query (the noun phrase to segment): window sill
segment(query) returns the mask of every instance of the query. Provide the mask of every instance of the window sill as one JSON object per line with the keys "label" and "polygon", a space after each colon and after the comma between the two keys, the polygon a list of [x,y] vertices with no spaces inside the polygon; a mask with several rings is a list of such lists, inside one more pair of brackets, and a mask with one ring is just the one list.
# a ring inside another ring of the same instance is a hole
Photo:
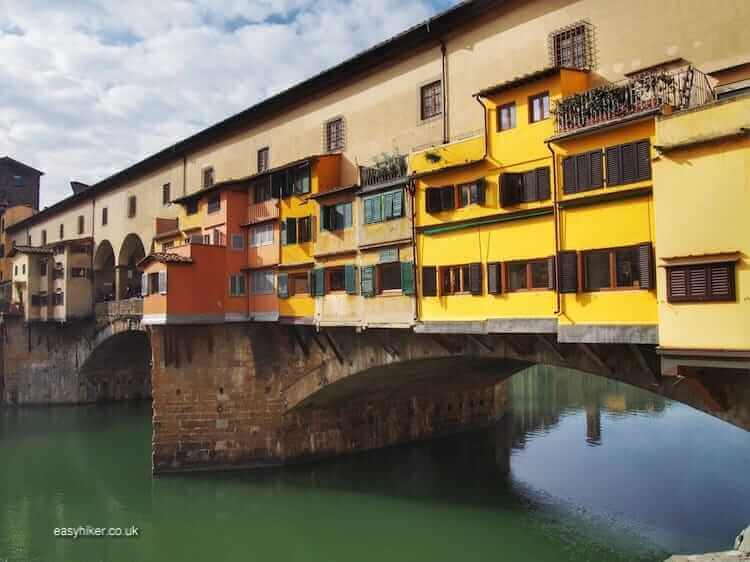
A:
{"label": "window sill", "polygon": [[534,293],[538,292],[555,291],[547,287],[542,288],[535,288],[513,289],[507,289],[504,293]]}
{"label": "window sill", "polygon": [[383,290],[375,296],[390,297],[394,297],[403,296],[403,290],[401,289],[386,289],[388,290]]}

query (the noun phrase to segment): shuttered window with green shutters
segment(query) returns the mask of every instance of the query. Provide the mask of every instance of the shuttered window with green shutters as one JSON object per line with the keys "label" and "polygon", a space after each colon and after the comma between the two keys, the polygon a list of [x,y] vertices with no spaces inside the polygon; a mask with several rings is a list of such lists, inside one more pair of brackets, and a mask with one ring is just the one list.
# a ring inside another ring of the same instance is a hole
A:
{"label": "shuttered window with green shutters", "polygon": [[414,269],[414,262],[401,262],[401,289],[404,295],[415,295]]}
{"label": "shuttered window with green shutters", "polygon": [[324,296],[326,290],[325,283],[325,272],[324,268],[315,268],[312,272],[312,282],[311,286],[314,296]]}
{"label": "shuttered window with green shutters", "polygon": [[376,292],[375,284],[376,266],[363,266],[360,271],[361,292],[363,297],[370,298],[375,296]]}
{"label": "shuttered window with green shutters", "polygon": [[365,197],[363,201],[364,215],[364,224],[371,224],[403,217],[404,213],[404,191],[400,189],[371,196]]}
{"label": "shuttered window with green shutters", "polygon": [[345,271],[345,289],[348,294],[357,294],[356,273],[357,267],[353,265],[346,265],[344,269]]}

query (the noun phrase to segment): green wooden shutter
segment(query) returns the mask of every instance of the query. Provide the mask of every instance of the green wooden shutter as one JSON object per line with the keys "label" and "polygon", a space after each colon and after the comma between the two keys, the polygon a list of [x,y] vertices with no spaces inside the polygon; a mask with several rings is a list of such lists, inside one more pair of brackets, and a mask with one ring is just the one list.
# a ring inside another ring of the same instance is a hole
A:
{"label": "green wooden shutter", "polygon": [[393,202],[393,210],[392,214],[393,218],[398,218],[403,216],[404,212],[404,206],[403,202],[404,194],[403,190],[400,190],[394,193]]}
{"label": "green wooden shutter", "polygon": [[345,265],[345,289],[348,294],[357,294],[356,277],[356,266],[352,265]]}
{"label": "green wooden shutter", "polygon": [[482,263],[472,263],[469,267],[469,288],[472,295],[482,295],[483,291],[483,278]]}
{"label": "green wooden shutter", "polygon": [[437,295],[437,268],[433,266],[424,266],[422,269],[422,295],[426,297],[429,296],[433,297]]}
{"label": "green wooden shutter", "polygon": [[363,297],[370,298],[375,296],[375,266],[363,266],[360,271],[361,291]]}
{"label": "green wooden shutter", "polygon": [[280,241],[281,245],[287,245],[287,234],[286,221],[281,219],[280,224]]}
{"label": "green wooden shutter", "polygon": [[343,209],[343,228],[348,228],[352,226],[352,203],[346,203],[342,205]]}
{"label": "green wooden shutter", "polygon": [[388,220],[393,218],[393,193],[386,193],[383,197],[383,216],[384,220]]}
{"label": "green wooden shutter", "polygon": [[279,298],[285,299],[289,297],[288,278],[288,274],[284,273],[278,273],[277,293]]}
{"label": "green wooden shutter", "polygon": [[286,238],[287,244],[297,244],[297,218],[288,218],[286,222]]}
{"label": "green wooden shutter", "polygon": [[373,222],[372,217],[372,199],[367,198],[363,200],[364,212],[364,224],[369,224]]}
{"label": "green wooden shutter", "polygon": [[148,274],[144,272],[141,276],[141,296],[148,296],[149,292],[148,281]]}
{"label": "green wooden shutter", "polygon": [[325,272],[324,268],[316,268],[313,270],[314,282],[314,296],[325,296]]}
{"label": "green wooden shutter", "polygon": [[316,293],[315,291],[316,281],[315,277],[314,270],[312,270],[307,272],[308,282],[308,286],[309,296],[314,297]]}
{"label": "green wooden shutter", "polygon": [[414,262],[401,262],[401,277],[402,293],[405,295],[415,295],[414,270]]}
{"label": "green wooden shutter", "polygon": [[560,293],[576,293],[578,289],[578,265],[577,252],[573,251],[562,251],[557,255],[558,273],[558,287]]}
{"label": "green wooden shutter", "polygon": [[476,179],[477,200],[477,204],[484,205],[486,201],[486,182],[484,178]]}

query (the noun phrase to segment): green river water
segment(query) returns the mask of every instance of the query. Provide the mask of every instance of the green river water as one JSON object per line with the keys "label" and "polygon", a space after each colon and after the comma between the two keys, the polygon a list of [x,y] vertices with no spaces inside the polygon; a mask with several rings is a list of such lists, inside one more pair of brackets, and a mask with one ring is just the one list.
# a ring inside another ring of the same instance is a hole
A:
{"label": "green river water", "polygon": [[[152,478],[150,471],[150,403],[0,410],[0,561],[136,561],[140,560],[306,562],[596,561],[664,560],[671,553],[729,549],[736,533],[750,522],[750,434],[688,407],[612,381],[569,371],[535,368],[510,379],[512,411],[493,428],[314,464],[276,470]],[[138,528],[138,537],[55,537],[55,528],[80,526]]]}

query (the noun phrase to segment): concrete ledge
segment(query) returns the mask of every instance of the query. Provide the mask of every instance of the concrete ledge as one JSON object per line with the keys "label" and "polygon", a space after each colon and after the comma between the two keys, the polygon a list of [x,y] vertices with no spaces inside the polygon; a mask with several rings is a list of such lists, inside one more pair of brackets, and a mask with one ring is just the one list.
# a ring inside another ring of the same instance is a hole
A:
{"label": "concrete ledge", "polygon": [[512,333],[537,334],[556,333],[558,330],[558,322],[556,318],[494,318],[486,320],[487,330],[488,333]]}
{"label": "concrete ledge", "polygon": [[642,344],[658,344],[658,327],[654,325],[599,325],[581,324],[569,326],[562,325],[558,326],[558,341],[562,343],[619,343]]}
{"label": "concrete ledge", "polygon": [[427,322],[419,323],[414,326],[415,333],[450,334],[487,334],[487,326],[485,321],[453,321],[451,322]]}
{"label": "concrete ledge", "polygon": [[227,323],[238,322],[247,322],[253,319],[251,315],[240,313],[226,313],[224,318]]}
{"label": "concrete ledge", "polygon": [[264,313],[260,313],[252,314],[250,317],[251,320],[257,322],[275,322],[279,320],[279,312],[266,312]]}
{"label": "concrete ledge", "polygon": [[282,324],[293,325],[314,325],[314,318],[310,317],[300,317],[278,316],[278,322]]}
{"label": "concrete ledge", "polygon": [[226,322],[225,315],[190,315],[158,314],[145,314],[140,322],[144,325],[166,325],[170,324],[179,325],[202,324],[221,324]]}

